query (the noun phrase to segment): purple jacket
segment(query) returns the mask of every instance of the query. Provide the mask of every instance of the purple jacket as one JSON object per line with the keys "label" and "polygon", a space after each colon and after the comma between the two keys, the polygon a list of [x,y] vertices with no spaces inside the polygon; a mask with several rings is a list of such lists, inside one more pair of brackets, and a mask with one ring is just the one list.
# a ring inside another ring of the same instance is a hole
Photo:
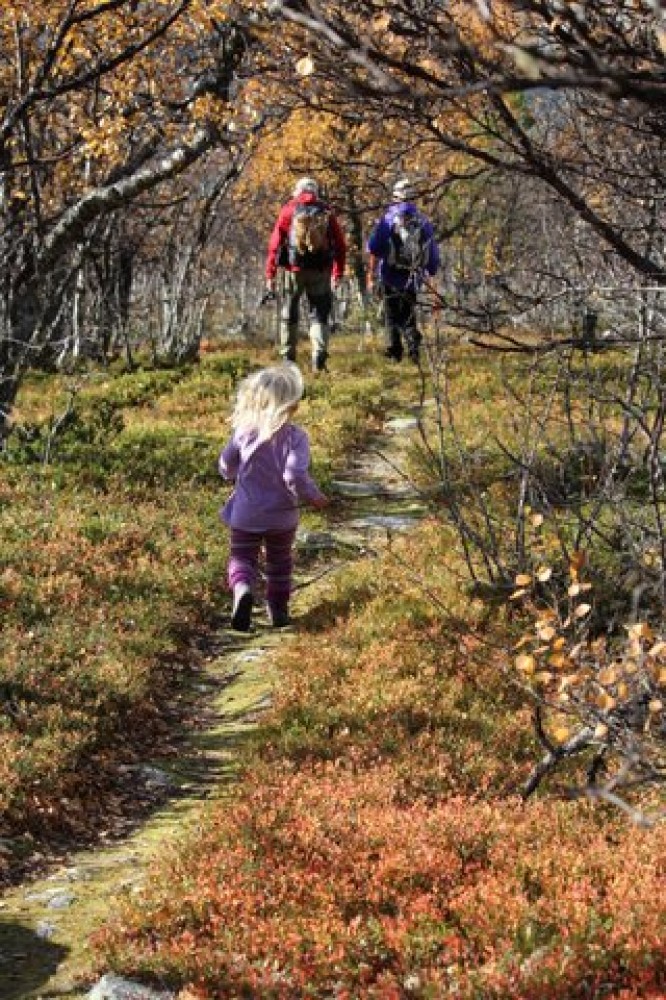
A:
{"label": "purple jacket", "polygon": [[299,427],[288,422],[268,441],[256,446],[256,435],[236,432],[221,452],[218,464],[220,473],[226,480],[235,481],[235,490],[220,512],[221,519],[231,527],[248,531],[287,530],[297,527],[299,517],[297,504],[321,497],[321,493],[309,474],[310,452],[308,435]]}
{"label": "purple jacket", "polygon": [[[379,277],[382,284],[394,289],[416,291],[420,288],[426,272],[432,276],[436,274],[440,265],[440,251],[434,235],[433,226],[427,218],[420,214],[416,206],[410,202],[402,202],[390,206],[371,234],[367,246],[369,253],[380,260],[379,269]],[[394,267],[389,261],[391,246],[391,234],[394,221],[398,215],[421,218],[424,241],[427,245],[427,255],[423,269],[416,273]]]}

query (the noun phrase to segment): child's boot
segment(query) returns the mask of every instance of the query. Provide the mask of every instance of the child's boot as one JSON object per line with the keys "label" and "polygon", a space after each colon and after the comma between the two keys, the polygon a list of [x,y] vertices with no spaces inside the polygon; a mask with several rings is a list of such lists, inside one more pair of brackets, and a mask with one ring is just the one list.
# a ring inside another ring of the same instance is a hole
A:
{"label": "child's boot", "polygon": [[246,584],[241,583],[235,586],[233,592],[233,607],[231,621],[231,626],[234,630],[239,631],[246,632],[250,630],[253,602],[253,596],[250,587]]}
{"label": "child's boot", "polygon": [[274,628],[284,628],[291,625],[291,620],[287,606],[282,604],[276,605],[268,603],[268,615],[270,623]]}

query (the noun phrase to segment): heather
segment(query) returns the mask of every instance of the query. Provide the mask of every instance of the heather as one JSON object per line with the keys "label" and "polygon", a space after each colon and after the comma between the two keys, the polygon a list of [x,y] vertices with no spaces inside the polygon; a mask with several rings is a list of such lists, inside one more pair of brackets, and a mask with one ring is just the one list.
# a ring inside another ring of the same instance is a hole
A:
{"label": "heather", "polygon": [[[29,857],[41,843],[91,835],[107,806],[99,793],[118,794],[118,765],[169,747],[168,704],[195,673],[202,638],[217,626],[226,600],[226,537],[216,515],[225,493],[216,468],[217,453],[229,430],[225,421],[238,377],[269,356],[260,349],[253,355],[232,345],[176,372],[145,367],[85,370],[74,375],[48,376],[38,373],[26,382],[16,415],[16,428],[3,461],[0,512],[1,693],[4,710],[0,724],[0,817],[4,833],[15,838],[16,853]],[[302,409],[312,428],[314,468],[324,484],[347,447],[355,443],[383,406],[375,373],[360,369],[341,394],[339,408],[329,407],[315,386]],[[306,514],[305,523],[316,524],[316,518]]]}
{"label": "heather", "polygon": [[[660,997],[664,982],[664,825],[640,829],[617,810],[565,794],[577,779],[578,758],[564,759],[554,778],[526,800],[521,793],[540,753],[533,724],[534,697],[513,668],[512,651],[529,625],[531,612],[510,597],[471,586],[454,524],[446,524],[437,500],[419,526],[325,578],[308,596],[295,635],[283,644],[275,663],[274,701],[246,758],[237,791],[204,809],[176,845],[156,860],[146,890],[125,901],[96,939],[99,967],[182,989],[182,997],[402,997],[519,998]],[[385,376],[394,409],[411,406],[420,384],[410,370]],[[470,441],[484,440],[480,411],[471,407]],[[659,803],[647,788],[633,802],[647,809]],[[417,448],[411,459],[420,478],[427,464]],[[330,403],[347,392],[342,381],[330,389]],[[463,402],[468,382],[461,373],[455,387]],[[469,381],[477,386],[482,362],[478,360]],[[486,384],[499,386],[489,365]]]}

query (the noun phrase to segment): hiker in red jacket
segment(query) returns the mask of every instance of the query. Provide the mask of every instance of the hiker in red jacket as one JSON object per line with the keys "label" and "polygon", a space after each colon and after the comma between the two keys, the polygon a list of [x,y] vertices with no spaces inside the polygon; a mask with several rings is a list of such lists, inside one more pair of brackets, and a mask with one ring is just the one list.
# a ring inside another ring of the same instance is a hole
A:
{"label": "hiker in red jacket", "polygon": [[321,199],[317,182],[311,178],[303,177],[296,183],[291,200],[282,207],[270,238],[265,269],[267,288],[274,293],[278,266],[285,269],[285,295],[279,333],[279,354],[285,359],[295,362],[298,333],[298,322],[300,299],[305,292],[310,317],[309,334],[312,350],[312,371],[320,372],[326,369],[330,328],[329,322],[333,301],[332,289],[336,287],[344,273],[346,254],[345,236],[331,207]]}

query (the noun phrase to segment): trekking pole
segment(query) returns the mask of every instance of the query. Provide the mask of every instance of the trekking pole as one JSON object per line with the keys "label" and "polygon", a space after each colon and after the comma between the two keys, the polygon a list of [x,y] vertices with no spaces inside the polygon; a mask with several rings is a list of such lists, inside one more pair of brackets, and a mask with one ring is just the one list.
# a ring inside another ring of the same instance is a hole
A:
{"label": "trekking pole", "polygon": [[[259,315],[263,308],[266,306],[276,298],[275,292],[269,290],[265,290],[257,301],[254,317],[255,327],[263,326],[265,333],[265,324],[259,322]],[[270,337],[270,319],[269,317],[268,326],[268,332]]]}
{"label": "trekking pole", "polygon": [[374,338],[373,324],[371,318],[373,304],[376,298],[376,290],[373,288],[365,288],[359,292],[360,310],[360,326],[359,351],[363,351]]}
{"label": "trekking pole", "polygon": [[274,341],[275,350],[279,353],[281,346],[281,332],[282,310],[284,295],[285,273],[284,269],[280,269],[277,276],[275,297],[276,307],[276,325]]}
{"label": "trekking pole", "polygon": [[331,306],[329,316],[329,330],[332,335],[337,331],[339,325],[337,317],[338,315],[338,301],[339,287],[331,287]]}

